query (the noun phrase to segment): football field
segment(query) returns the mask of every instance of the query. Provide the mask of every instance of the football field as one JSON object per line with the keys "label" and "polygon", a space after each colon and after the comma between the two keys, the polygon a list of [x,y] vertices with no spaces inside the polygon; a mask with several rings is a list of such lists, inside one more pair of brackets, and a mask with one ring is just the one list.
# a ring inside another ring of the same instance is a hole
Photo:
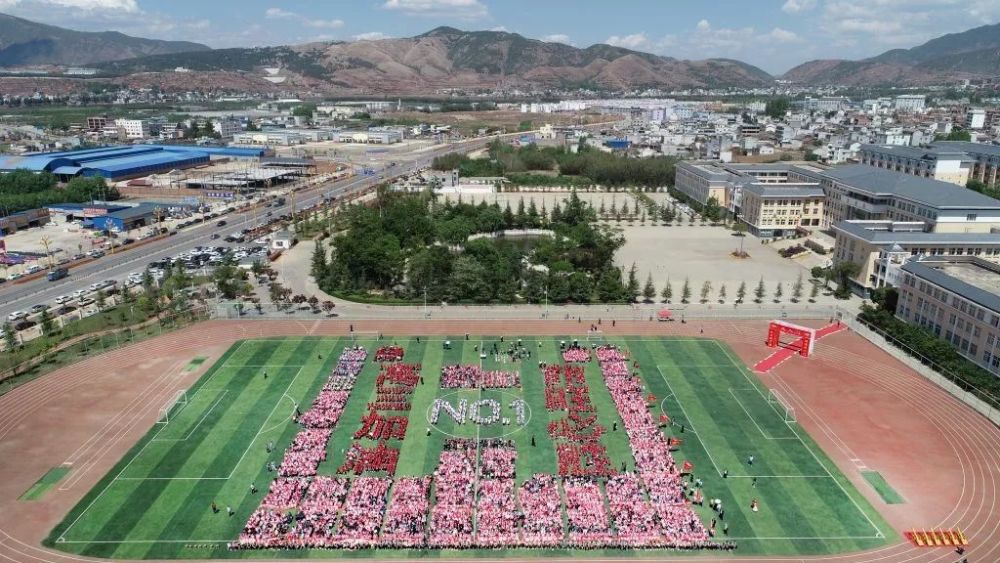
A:
{"label": "football field", "polygon": [[[567,416],[550,402],[553,388],[541,365],[563,365],[560,346],[578,340],[583,348],[610,343],[626,353],[651,400],[649,408],[666,439],[675,439],[674,460],[693,464],[688,486],[725,505],[724,521],[706,503],[692,507],[705,528],[718,519],[713,541],[734,543],[738,554],[805,555],[843,553],[885,546],[898,538],[890,527],[803,430],[783,397],[772,395],[721,341],[705,339],[619,337],[597,340],[568,335],[564,337],[452,337],[280,338],[239,341],[212,365],[198,382],[165,407],[161,421],[97,484],[50,534],[46,544],[74,554],[121,559],[308,557],[479,557],[554,555],[584,557],[705,553],[701,551],[641,547],[580,549],[573,543],[536,549],[439,549],[430,547],[338,549],[231,550],[229,544],[237,540],[278,475],[276,468],[302,428],[296,416],[307,411],[323,390],[343,351],[358,344],[368,355],[326,444],[326,456],[315,469],[316,476],[343,479],[349,488],[359,477],[388,477],[387,471],[346,469],[353,448],[374,448],[380,443],[398,451],[393,480],[434,475],[449,444],[474,443],[477,460],[490,440],[515,450],[513,483],[519,488],[536,474],[558,475],[566,469],[565,440],[555,434]],[[612,473],[632,473],[638,469],[615,399],[596,358],[582,363],[582,387],[595,418],[587,424],[601,429],[592,445],[601,454],[582,461],[577,471],[591,471],[601,458]],[[377,441],[359,434],[364,421],[385,394],[384,369],[374,358],[379,348],[396,343],[406,351],[401,363],[418,365],[420,380],[406,396],[406,406],[395,418],[406,417],[405,435]],[[442,388],[442,369],[456,364],[518,375],[517,385],[497,388]],[[514,362],[503,351],[518,343],[524,359]],[[604,493],[608,475],[587,477]],[[489,405],[498,416],[476,422],[475,406],[482,420]],[[440,502],[432,479],[427,502]],[[392,510],[395,487],[387,492],[384,504]],[[613,535],[618,521],[605,519]]]}

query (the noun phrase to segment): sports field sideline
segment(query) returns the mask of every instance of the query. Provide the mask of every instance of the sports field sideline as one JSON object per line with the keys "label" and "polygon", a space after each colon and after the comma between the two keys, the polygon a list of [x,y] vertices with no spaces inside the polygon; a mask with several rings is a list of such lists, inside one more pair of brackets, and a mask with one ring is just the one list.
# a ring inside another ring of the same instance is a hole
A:
{"label": "sports field sideline", "polygon": [[[238,342],[186,393],[166,423],[158,424],[82,501],[52,533],[48,542],[61,550],[93,556],[124,558],[256,557],[260,552],[226,550],[226,544],[236,538],[275,475],[266,468],[268,460],[278,462],[299,428],[290,418],[298,406],[307,407],[317,395],[342,349],[354,343],[348,338],[281,338]],[[728,539],[737,542],[739,554],[819,554],[871,549],[895,539],[891,529],[852,486],[783,409],[723,345],[714,340],[624,337],[607,340],[629,350],[647,387],[673,422],[664,432],[683,441],[674,458],[691,461],[708,498],[720,498],[727,507]],[[401,441],[397,476],[431,475],[448,436],[491,438],[489,427],[436,425],[428,435],[427,413],[434,400],[454,392],[438,385],[442,365],[481,363],[487,369],[513,369],[510,364],[498,365],[492,354],[481,360],[479,351],[489,348],[499,338],[451,338],[452,349],[442,347],[443,338],[395,339],[406,351],[405,361],[421,364],[423,381],[414,394],[406,438]],[[555,448],[545,429],[552,418],[546,410],[539,362],[558,363],[560,338],[522,338],[535,357],[516,365],[522,382],[519,390],[461,392],[476,397],[515,394],[528,404],[531,415],[524,426],[506,436],[516,444],[518,483],[537,473],[557,473]],[[329,444],[327,460],[319,467],[319,475],[334,475],[374,392],[379,366],[372,359],[375,347],[394,341],[390,338],[357,340],[370,354]],[[584,370],[601,425],[619,430],[601,437],[613,467],[633,470],[634,464],[618,413],[593,361]],[[378,550],[350,551],[350,556],[457,556],[454,550]],[[626,555],[627,550],[546,550],[573,556]],[[338,557],[344,551],[281,551],[280,556]],[[210,510],[212,502],[234,509],[232,516]],[[705,524],[715,516],[707,506],[697,509]],[[749,500],[758,499],[761,509],[754,514]],[[275,450],[268,454],[267,443],[274,442]],[[251,483],[262,491],[250,494]],[[539,551],[511,550],[523,554]]]}

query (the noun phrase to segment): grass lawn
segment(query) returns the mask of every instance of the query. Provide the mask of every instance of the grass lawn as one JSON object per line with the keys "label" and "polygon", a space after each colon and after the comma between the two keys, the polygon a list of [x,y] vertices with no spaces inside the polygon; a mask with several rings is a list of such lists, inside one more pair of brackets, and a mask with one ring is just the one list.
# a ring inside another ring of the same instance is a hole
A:
{"label": "grass lawn", "polygon": [[[46,544],[67,552],[96,557],[143,559],[200,558],[286,558],[570,556],[652,557],[692,551],[595,549],[510,550],[351,550],[228,551],[226,543],[235,539],[276,475],[266,470],[267,461],[278,462],[300,427],[290,419],[297,405],[306,410],[325,382],[341,351],[354,343],[348,338],[280,338],[237,342],[187,393],[187,403],[175,408],[168,423],[157,424],[51,533]],[[721,498],[725,507],[730,539],[738,545],[737,554],[807,555],[851,552],[879,547],[896,539],[895,533],[796,423],[786,423],[780,405],[768,402],[766,390],[724,345],[711,339],[623,338],[608,339],[631,353],[649,392],[657,397],[656,417],[662,408],[675,422],[663,432],[683,440],[674,456],[679,464],[690,459],[708,498]],[[389,444],[400,449],[397,477],[433,474],[444,443],[450,436],[482,439],[503,436],[515,443],[518,484],[536,473],[557,473],[556,451],[546,427],[562,415],[545,410],[543,378],[537,362],[560,363],[559,337],[523,338],[533,358],[519,364],[499,364],[493,356],[479,357],[499,339],[451,337],[452,349],[444,349],[441,339],[395,338],[406,350],[404,361],[421,364],[423,381],[412,394],[406,438]],[[372,361],[376,347],[394,341],[388,336],[381,342],[359,339],[370,355],[328,444],[328,459],[319,466],[319,475],[335,475],[374,396],[379,365]],[[504,404],[519,398],[527,402],[528,414],[524,426],[459,424],[445,416],[432,426],[427,416],[435,399],[447,397],[452,402],[493,398]],[[635,464],[623,426],[596,360],[585,366],[585,376],[600,424],[608,430],[601,438],[613,468],[632,471]],[[441,366],[456,364],[479,364],[488,369],[520,370],[520,387],[502,390],[440,389]],[[695,508],[705,524],[716,515],[707,506]],[[760,512],[750,511],[751,499],[759,500]],[[209,510],[213,500],[222,510],[218,515]],[[273,453],[265,451],[268,441],[277,445]],[[261,490],[255,496],[250,493],[251,482]],[[236,513],[226,517],[226,506]]]}
{"label": "grass lawn", "polygon": [[48,472],[19,497],[20,500],[39,500],[43,498],[48,491],[68,474],[71,468],[64,465],[52,469]]}

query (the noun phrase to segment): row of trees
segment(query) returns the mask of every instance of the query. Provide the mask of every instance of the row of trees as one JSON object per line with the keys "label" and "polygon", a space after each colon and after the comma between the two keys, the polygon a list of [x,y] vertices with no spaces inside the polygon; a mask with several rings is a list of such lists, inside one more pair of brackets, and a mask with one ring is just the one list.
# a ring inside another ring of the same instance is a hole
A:
{"label": "row of trees", "polygon": [[[621,270],[613,266],[614,253],[625,242],[620,235],[596,224],[596,213],[575,194],[549,212],[519,203],[517,211],[494,204],[438,203],[433,193],[411,194],[381,192],[373,207],[352,204],[343,211],[341,223],[345,230],[333,238],[328,245],[318,244],[312,260],[312,273],[324,291],[344,294],[389,297],[410,300],[428,299],[433,302],[543,302],[612,302],[628,300]],[[515,240],[486,237],[469,239],[470,235],[524,227],[545,227],[555,234]]]}
{"label": "row of trees", "polygon": [[[606,153],[581,143],[575,152],[563,147],[550,147],[540,148],[533,143],[522,147],[514,147],[496,140],[490,144],[488,158],[472,159],[462,154],[452,153],[434,159],[432,167],[437,170],[447,170],[458,169],[461,176],[473,177],[490,176],[506,176],[513,181],[522,181],[529,185],[583,185],[598,184],[606,186],[664,186],[673,184],[676,160],[671,157],[659,157],[644,159],[631,158],[625,155]],[[531,172],[546,172],[549,174],[531,174]]]}
{"label": "row of trees", "polygon": [[16,170],[9,173],[0,175],[0,207],[5,215],[45,206],[49,204],[62,202],[79,203],[90,201],[94,199],[113,200],[119,199],[120,195],[116,188],[107,186],[103,178],[75,178],[62,187],[58,187],[58,178],[47,172],[38,173],[27,170]]}
{"label": "row of trees", "polygon": [[[646,303],[653,303],[657,297],[657,292],[651,273],[641,289],[634,263],[629,272],[626,287],[628,293],[633,302],[641,300]],[[672,303],[676,297],[683,304],[691,303],[694,293],[694,288],[689,279],[685,278],[682,284],[675,293],[674,284],[668,276],[660,291],[659,296],[663,303]],[[716,288],[711,281],[704,281],[699,289],[699,303],[706,304],[714,298],[720,303],[726,303],[730,297],[729,289],[724,282]],[[786,295],[784,283],[780,282],[776,283],[770,292],[762,277],[752,291],[753,301],[762,304],[770,294],[775,303],[781,302]],[[800,302],[806,294],[806,284],[801,276],[789,287],[789,298],[794,303]],[[743,303],[748,295],[748,287],[746,282],[741,282],[732,295],[735,303]],[[817,284],[810,284],[808,299],[812,302],[818,297],[821,287]]]}

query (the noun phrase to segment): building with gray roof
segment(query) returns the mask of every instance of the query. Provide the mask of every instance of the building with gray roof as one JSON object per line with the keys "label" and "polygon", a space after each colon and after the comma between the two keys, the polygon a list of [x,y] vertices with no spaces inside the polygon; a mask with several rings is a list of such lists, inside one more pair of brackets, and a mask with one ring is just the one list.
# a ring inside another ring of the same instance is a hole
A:
{"label": "building with gray roof", "polygon": [[961,355],[993,374],[1000,376],[1000,264],[969,256],[931,256],[907,261],[902,267],[896,316],[903,321],[923,328],[952,344]]}

